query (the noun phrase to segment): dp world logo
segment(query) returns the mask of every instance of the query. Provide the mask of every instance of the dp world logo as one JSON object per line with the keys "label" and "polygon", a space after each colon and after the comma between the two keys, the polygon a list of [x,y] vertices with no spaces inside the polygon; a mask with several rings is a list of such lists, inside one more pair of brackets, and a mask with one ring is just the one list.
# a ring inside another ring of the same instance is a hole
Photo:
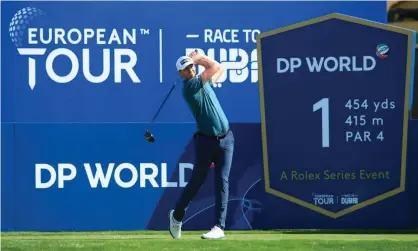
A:
{"label": "dp world logo", "polygon": [[389,53],[389,47],[385,44],[382,43],[382,44],[377,45],[376,50],[376,54],[379,58],[384,59],[388,57]]}

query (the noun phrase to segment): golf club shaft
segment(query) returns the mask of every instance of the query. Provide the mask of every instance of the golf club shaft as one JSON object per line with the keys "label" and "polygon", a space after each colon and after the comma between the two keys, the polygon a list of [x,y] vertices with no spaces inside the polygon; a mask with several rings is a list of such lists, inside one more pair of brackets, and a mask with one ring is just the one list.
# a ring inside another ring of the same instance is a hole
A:
{"label": "golf club shaft", "polygon": [[169,97],[171,93],[174,89],[178,80],[178,78],[177,78],[170,90],[166,97],[160,106],[157,112],[154,116],[152,120],[151,121],[150,126],[151,126],[157,117],[159,113]]}
{"label": "golf club shaft", "polygon": [[[174,89],[180,77],[181,76],[178,76],[169,92],[159,108],[157,112],[154,116],[150,123],[149,127],[151,127],[151,126],[154,122],[162,108],[169,97],[171,93]],[[195,50],[196,54],[198,52],[196,48]]]}

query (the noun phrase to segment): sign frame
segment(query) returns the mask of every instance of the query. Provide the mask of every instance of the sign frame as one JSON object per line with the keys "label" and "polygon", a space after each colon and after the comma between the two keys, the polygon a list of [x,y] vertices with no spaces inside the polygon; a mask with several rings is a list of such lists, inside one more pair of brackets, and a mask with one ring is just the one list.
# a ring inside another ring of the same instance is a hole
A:
{"label": "sign frame", "polygon": [[[410,115],[410,101],[413,90],[415,59],[416,35],[416,31],[389,25],[338,13],[333,13],[304,21],[287,26],[261,33],[257,37],[257,49],[259,86],[261,121],[262,147],[265,191],[270,194],[296,204],[329,217],[335,219],[376,203],[394,196],[405,191],[407,152],[408,120]],[[265,102],[264,95],[263,69],[262,60],[262,51],[261,42],[263,38],[276,35],[284,32],[297,29],[326,21],[331,19],[336,19],[345,21],[360,25],[407,35],[408,39],[406,79],[405,88],[405,95],[403,117],[402,144],[402,148],[400,178],[400,185],[396,188],[339,211],[333,212],[320,207],[283,192],[277,190],[271,187],[270,182],[268,156],[268,150],[266,124]]]}

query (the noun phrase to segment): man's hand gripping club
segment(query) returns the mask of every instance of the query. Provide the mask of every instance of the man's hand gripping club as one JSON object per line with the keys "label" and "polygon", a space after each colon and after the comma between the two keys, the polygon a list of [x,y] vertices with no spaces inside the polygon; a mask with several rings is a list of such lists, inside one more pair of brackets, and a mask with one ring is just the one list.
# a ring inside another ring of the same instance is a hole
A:
{"label": "man's hand gripping club", "polygon": [[224,71],[224,67],[221,64],[207,56],[199,54],[197,50],[195,50],[189,54],[189,58],[190,56],[195,64],[203,66],[206,69],[202,72],[201,76],[202,78],[202,82],[205,83],[209,80],[210,80],[210,78],[212,83],[216,83],[217,81]]}

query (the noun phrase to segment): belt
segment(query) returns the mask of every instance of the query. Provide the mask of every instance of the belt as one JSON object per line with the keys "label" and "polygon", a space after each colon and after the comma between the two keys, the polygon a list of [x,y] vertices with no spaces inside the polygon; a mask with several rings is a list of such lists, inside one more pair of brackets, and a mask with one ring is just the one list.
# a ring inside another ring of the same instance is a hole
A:
{"label": "belt", "polygon": [[225,133],[217,136],[211,136],[204,134],[200,132],[196,132],[196,135],[200,135],[205,137],[210,138],[217,140],[220,140],[226,137],[230,131],[230,129],[227,129],[229,130]]}

